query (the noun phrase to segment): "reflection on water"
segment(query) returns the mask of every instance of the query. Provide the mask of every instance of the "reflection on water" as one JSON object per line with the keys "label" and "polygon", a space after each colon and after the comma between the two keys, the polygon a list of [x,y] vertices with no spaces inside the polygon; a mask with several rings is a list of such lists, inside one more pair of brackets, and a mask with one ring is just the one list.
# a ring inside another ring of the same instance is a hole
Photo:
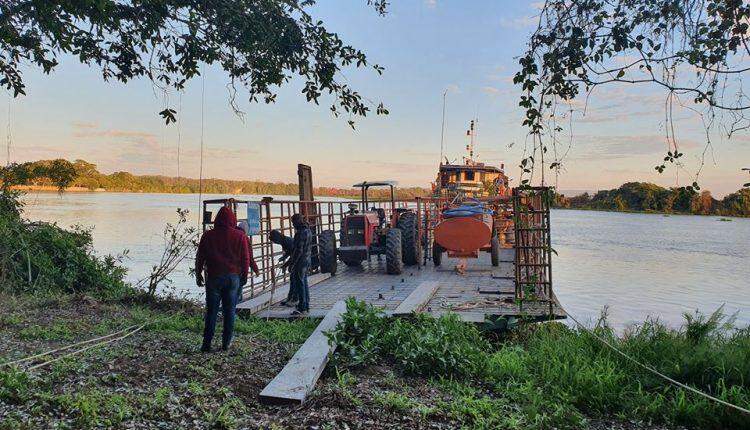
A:
{"label": "reflection on water", "polygon": [[[750,324],[750,220],[733,218],[731,222],[718,222],[718,217],[650,215],[567,210],[559,210],[552,213],[552,229],[553,246],[558,255],[553,257],[553,284],[558,297],[565,308],[580,319],[593,321],[604,306],[609,308],[610,321],[618,327],[652,316],[677,326],[682,320],[682,313],[697,310],[711,312],[723,304],[728,313],[738,312],[738,322],[744,325]],[[35,220],[55,221],[62,226],[77,224],[94,228],[94,245],[99,253],[117,254],[128,248],[129,281],[134,281],[147,275],[151,266],[163,250],[162,231],[166,222],[176,221],[176,208],[191,209],[191,217],[197,225],[198,195],[103,193],[33,193],[26,196],[26,217]],[[174,287],[200,298],[201,292],[187,275],[188,262],[174,278]],[[237,196],[255,199],[259,196]]]}

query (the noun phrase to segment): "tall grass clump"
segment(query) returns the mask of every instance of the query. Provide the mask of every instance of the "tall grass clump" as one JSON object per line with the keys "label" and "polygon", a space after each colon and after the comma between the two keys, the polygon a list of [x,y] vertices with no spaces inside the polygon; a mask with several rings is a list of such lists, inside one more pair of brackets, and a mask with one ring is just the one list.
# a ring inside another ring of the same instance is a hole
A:
{"label": "tall grass clump", "polygon": [[[460,322],[456,316],[431,317],[422,315],[410,320],[392,320],[386,323],[381,313],[362,303],[350,301],[347,313],[330,336],[332,341],[347,346],[342,350],[344,362],[351,356],[367,356],[368,360],[356,364],[374,363],[380,359],[390,361],[404,373],[437,378],[457,378],[478,387],[492,387],[495,398],[504,399],[521,411],[526,421],[564,427],[575,427],[582,417],[614,417],[711,429],[750,429],[750,416],[674,385],[621,355],[600,341],[598,337],[638,361],[673,379],[733,404],[750,410],[750,328],[735,329],[732,318],[727,318],[720,309],[710,315],[686,314],[684,324],[675,330],[654,319],[635,325],[619,335],[607,325],[605,315],[590,331],[554,323],[522,327],[501,343],[486,341],[474,326]],[[348,337],[347,333],[356,333],[356,337]]]}

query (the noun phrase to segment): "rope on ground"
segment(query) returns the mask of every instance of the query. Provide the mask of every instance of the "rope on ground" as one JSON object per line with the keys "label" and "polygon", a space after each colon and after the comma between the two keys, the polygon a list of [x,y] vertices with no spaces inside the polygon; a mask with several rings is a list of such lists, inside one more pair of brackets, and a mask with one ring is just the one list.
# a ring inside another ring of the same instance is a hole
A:
{"label": "rope on ground", "polygon": [[25,368],[26,371],[34,370],[71,356],[76,355],[97,347],[102,346],[124,339],[137,333],[151,324],[159,323],[176,317],[184,313],[180,310],[178,313],[138,325],[132,325],[116,332],[103,336],[83,341],[78,342],[42,353],[37,354],[24,358],[0,364],[0,367],[14,365],[24,363],[59,352],[69,350],[77,346],[87,345],[84,347],[67,353],[29,367]]}
{"label": "rope on ground", "polygon": [[142,324],[142,325],[131,331],[122,336],[114,338],[109,339],[105,341],[99,342],[71,352],[32,366],[27,369],[29,371],[37,369],[48,365],[55,362],[71,356],[79,354],[91,349],[124,339],[138,332],[144,328],[148,324]]}
{"label": "rope on ground", "polygon": [[66,350],[70,349],[74,347],[83,345],[97,341],[107,339],[127,331],[134,329],[138,325],[133,325],[121,330],[107,335],[74,343],[63,347],[51,350],[20,359],[15,360],[7,362],[0,364],[0,367],[9,366],[18,364],[36,359],[44,356],[49,355]]}
{"label": "rope on ground", "polygon": [[571,314],[567,310],[563,309],[566,315],[581,328],[606,346],[631,362],[661,378],[675,385],[708,399],[734,409],[750,416],[750,410],[723,400],[690,386],[680,382],[660,372],[654,368],[641,362],[624,352],[590,329],[581,323]]}

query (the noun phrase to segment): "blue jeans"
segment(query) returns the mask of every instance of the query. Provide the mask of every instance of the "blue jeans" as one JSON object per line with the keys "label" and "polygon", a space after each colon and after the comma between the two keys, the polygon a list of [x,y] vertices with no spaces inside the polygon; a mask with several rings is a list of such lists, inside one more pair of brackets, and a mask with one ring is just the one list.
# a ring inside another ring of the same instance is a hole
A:
{"label": "blue jeans", "polygon": [[203,338],[203,349],[210,348],[214,333],[220,305],[224,316],[223,322],[222,343],[222,348],[227,349],[232,341],[235,317],[235,310],[240,282],[238,274],[228,274],[207,279],[206,285],[206,303],[205,322]]}
{"label": "blue jeans", "polygon": [[310,265],[309,262],[303,262],[302,264],[292,267],[290,283],[290,293],[294,292],[299,301],[296,308],[299,312],[309,311],[309,290],[307,276],[308,270]]}

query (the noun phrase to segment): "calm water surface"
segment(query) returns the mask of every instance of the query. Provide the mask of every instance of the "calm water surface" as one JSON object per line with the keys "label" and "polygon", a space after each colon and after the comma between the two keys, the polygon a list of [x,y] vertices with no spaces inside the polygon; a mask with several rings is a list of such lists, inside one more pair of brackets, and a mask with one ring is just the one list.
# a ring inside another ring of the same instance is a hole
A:
{"label": "calm water surface", "polygon": [[[727,313],[737,313],[737,322],[743,326],[750,324],[750,219],[731,218],[732,222],[722,222],[716,217],[613,213],[569,210],[557,210],[552,213],[553,246],[559,255],[553,257],[553,284],[559,299],[567,310],[584,321],[595,320],[602,308],[607,306],[611,323],[619,327],[653,316],[675,326],[682,322],[682,313],[697,310],[709,313],[723,304]],[[33,193],[26,196],[25,217],[34,220],[52,221],[66,227],[75,224],[94,228],[94,245],[99,254],[117,254],[128,248],[128,280],[135,281],[147,275],[151,264],[158,259],[163,249],[162,231],[166,222],[176,221],[176,208],[191,209],[191,218],[197,224],[198,195],[106,193]],[[187,263],[182,271],[174,276],[174,288],[197,298],[202,296],[187,274]]]}

